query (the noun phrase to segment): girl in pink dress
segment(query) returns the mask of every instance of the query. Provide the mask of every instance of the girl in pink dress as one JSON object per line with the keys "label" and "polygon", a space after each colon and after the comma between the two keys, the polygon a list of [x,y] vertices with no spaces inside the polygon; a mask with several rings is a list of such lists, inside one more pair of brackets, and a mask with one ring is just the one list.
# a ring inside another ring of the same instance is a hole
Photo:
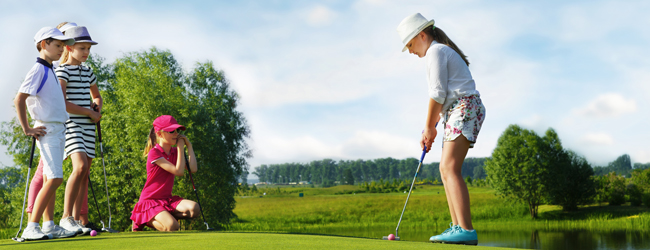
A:
{"label": "girl in pink dress", "polygon": [[178,124],[176,120],[170,115],[164,115],[155,119],[149,135],[148,142],[143,155],[147,158],[147,179],[139,200],[132,211],[133,231],[141,231],[145,225],[160,231],[177,231],[179,227],[178,220],[194,218],[200,215],[199,205],[195,202],[178,196],[172,196],[172,192],[175,176],[183,176],[186,169],[185,147],[187,146],[190,170],[194,174],[197,170],[196,158],[191,144],[188,138],[179,134],[179,130],[186,130],[184,126]]}

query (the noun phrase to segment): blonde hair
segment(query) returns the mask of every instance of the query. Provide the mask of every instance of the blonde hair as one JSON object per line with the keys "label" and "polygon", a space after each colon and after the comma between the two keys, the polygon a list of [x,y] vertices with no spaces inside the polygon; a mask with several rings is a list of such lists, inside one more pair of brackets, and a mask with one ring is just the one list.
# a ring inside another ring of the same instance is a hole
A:
{"label": "blonde hair", "polygon": [[[65,45],[64,50],[59,60],[60,64],[58,65],[60,65],[64,64],[67,60],[69,56],[68,45]],[[65,25],[69,23],[69,22],[66,21],[61,23],[55,28],[59,29]],[[65,34],[65,32],[62,33]]]}
{"label": "blonde hair", "polygon": [[157,139],[156,132],[152,126],[147,140],[147,144],[146,146],[143,153],[143,157],[148,157],[148,154],[151,149],[157,144]]}
{"label": "blonde hair", "polygon": [[466,55],[458,47],[445,33],[445,32],[438,27],[435,27],[432,25],[427,27],[422,31],[431,38],[439,43],[444,44],[448,46],[458,53],[467,66],[469,66],[469,62]]}

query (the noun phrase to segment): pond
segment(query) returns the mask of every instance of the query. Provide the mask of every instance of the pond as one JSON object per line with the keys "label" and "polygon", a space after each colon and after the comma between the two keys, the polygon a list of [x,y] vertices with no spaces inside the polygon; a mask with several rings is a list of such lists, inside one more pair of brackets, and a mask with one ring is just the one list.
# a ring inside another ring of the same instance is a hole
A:
{"label": "pond", "polygon": [[[510,247],[515,248],[534,249],[575,250],[573,249],[590,250],[619,249],[632,250],[650,249],[650,232],[646,231],[598,231],[576,230],[552,231],[536,230],[507,231],[478,231],[479,241],[480,246]],[[358,228],[353,230],[320,230],[314,233],[352,236],[372,238],[381,238],[395,231],[377,230],[359,230]],[[423,230],[404,229],[400,231],[400,236],[402,240],[415,241],[427,241],[432,234]]]}

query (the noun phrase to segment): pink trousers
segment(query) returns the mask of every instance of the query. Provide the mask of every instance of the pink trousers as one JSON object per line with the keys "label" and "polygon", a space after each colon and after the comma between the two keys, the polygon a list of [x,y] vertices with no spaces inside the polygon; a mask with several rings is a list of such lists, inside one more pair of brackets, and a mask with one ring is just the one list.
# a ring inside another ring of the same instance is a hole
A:
{"label": "pink trousers", "polygon": [[[43,162],[39,160],[39,164],[35,173],[31,181],[29,189],[28,202],[28,206],[26,210],[27,213],[31,213],[35,202],[35,200],[43,185]],[[83,198],[82,206],[80,213],[82,215],[88,214],[88,195],[87,188]]]}

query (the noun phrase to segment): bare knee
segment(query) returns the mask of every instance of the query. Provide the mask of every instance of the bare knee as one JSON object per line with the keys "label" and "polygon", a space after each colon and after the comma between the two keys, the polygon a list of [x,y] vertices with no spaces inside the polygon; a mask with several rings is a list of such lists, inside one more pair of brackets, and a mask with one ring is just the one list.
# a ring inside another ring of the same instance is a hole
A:
{"label": "bare knee", "polygon": [[195,218],[199,216],[200,212],[201,212],[200,209],[199,205],[195,203],[195,204],[192,209],[191,212],[191,218]]}

